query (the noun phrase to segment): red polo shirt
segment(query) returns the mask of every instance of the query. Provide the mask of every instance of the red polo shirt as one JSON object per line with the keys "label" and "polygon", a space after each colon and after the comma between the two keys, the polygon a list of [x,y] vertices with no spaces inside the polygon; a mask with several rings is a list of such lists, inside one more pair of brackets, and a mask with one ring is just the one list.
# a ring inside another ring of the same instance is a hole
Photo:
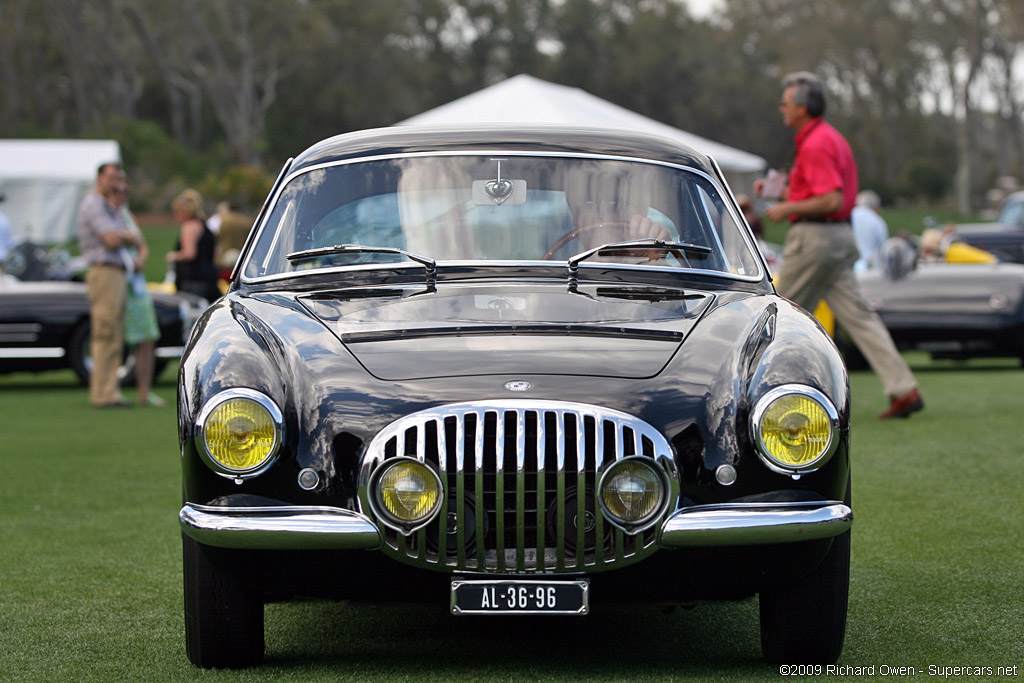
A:
{"label": "red polo shirt", "polygon": [[[804,126],[795,136],[796,153],[793,167],[790,172],[788,201],[796,201],[822,195],[840,189],[843,195],[843,206],[837,211],[822,218],[826,220],[849,220],[858,190],[858,175],[853,153],[847,141],[836,129],[820,118],[815,118]],[[799,216],[792,216],[790,220],[799,220]]]}

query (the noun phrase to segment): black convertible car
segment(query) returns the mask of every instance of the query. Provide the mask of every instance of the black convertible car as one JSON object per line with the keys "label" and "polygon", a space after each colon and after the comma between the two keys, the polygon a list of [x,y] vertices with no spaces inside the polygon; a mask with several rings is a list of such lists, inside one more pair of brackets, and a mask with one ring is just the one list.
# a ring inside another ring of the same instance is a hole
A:
{"label": "black convertible car", "polygon": [[200,318],[181,363],[178,407],[183,477],[182,525],[187,654],[199,666],[240,667],[258,664],[264,653],[264,603],[296,595],[375,603],[414,601],[444,607],[454,616],[523,614],[582,615],[618,601],[660,606],[759,595],[762,651],[772,662],[834,662],[841,652],[846,619],[851,529],[848,378],[837,349],[809,314],[777,296],[749,229],[714,160],[673,141],[626,132],[546,127],[398,128],[347,134],[321,142],[286,164],[242,253],[229,292]]}
{"label": "black convertible car", "polygon": [[[83,384],[87,384],[92,365],[89,346],[90,334],[90,307],[86,284],[75,281],[23,281],[8,275],[0,275],[0,372],[39,371],[68,368],[73,369]],[[180,356],[192,326],[207,305],[205,300],[190,294],[152,292],[161,335],[157,342],[155,371],[158,375],[170,360]],[[134,353],[126,347],[124,364],[119,368],[119,376],[123,382],[133,381]]]}

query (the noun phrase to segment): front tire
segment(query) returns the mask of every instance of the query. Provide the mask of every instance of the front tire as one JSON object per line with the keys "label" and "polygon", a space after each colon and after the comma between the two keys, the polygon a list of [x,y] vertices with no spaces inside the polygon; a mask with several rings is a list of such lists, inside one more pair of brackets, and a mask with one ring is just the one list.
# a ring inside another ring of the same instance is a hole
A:
{"label": "front tire", "polygon": [[[91,336],[89,320],[85,320],[77,325],[72,332],[66,352],[71,366],[83,386],[88,386],[93,364],[90,345]],[[135,366],[135,356],[134,349],[126,347],[124,354],[124,360],[117,370],[118,386],[133,386],[135,382],[134,370]],[[154,370],[154,380],[156,375]]]}
{"label": "front tire", "polygon": [[795,584],[761,593],[759,598],[761,640],[763,656],[771,663],[780,664],[802,663],[811,664],[831,664],[836,662],[842,650],[846,624],[850,567],[850,549],[851,531],[846,532],[834,538],[831,547],[821,564],[808,576]]}
{"label": "front tire", "polygon": [[183,534],[183,565],[186,644],[187,655],[192,664],[206,668],[244,668],[257,665],[262,661],[265,649],[264,632],[264,605],[261,595],[210,565],[196,541]]}

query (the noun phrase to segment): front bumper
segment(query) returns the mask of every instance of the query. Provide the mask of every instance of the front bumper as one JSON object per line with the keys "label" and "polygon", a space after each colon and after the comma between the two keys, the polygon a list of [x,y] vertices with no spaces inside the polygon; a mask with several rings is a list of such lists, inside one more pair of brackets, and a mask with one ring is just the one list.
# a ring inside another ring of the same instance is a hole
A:
{"label": "front bumper", "polygon": [[[357,512],[334,507],[290,506],[238,507],[200,505],[189,503],[180,510],[179,519],[184,533],[200,543],[215,547],[276,550],[305,549],[333,550],[381,548],[382,534],[374,522]],[[661,526],[658,545],[665,548],[684,547],[752,545],[796,542],[834,537],[848,530],[852,524],[852,509],[839,501],[817,502],[734,503],[694,506],[675,511]]]}
{"label": "front bumper", "polygon": [[829,538],[844,533],[852,526],[852,509],[839,501],[785,502],[733,503],[693,506],[676,511],[662,525],[659,543],[663,547],[729,546],[786,543]]}
{"label": "front bumper", "polygon": [[198,542],[209,546],[245,549],[290,550],[312,549],[319,550],[374,549],[381,547],[382,538],[377,526],[366,517],[354,511],[332,507],[300,506],[256,506],[252,507],[210,506],[187,503],[180,511],[179,520],[184,533]]}

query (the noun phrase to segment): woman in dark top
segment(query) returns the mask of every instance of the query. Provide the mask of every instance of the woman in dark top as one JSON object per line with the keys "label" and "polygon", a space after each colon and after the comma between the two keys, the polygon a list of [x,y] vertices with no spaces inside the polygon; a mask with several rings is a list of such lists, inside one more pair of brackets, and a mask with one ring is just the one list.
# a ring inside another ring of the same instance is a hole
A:
{"label": "woman in dark top", "polygon": [[212,302],[221,296],[218,284],[218,272],[214,262],[214,255],[216,243],[215,237],[206,225],[201,195],[193,189],[186,189],[173,200],[172,208],[181,226],[181,230],[176,250],[167,254],[168,264],[174,267],[177,290],[193,293]]}

